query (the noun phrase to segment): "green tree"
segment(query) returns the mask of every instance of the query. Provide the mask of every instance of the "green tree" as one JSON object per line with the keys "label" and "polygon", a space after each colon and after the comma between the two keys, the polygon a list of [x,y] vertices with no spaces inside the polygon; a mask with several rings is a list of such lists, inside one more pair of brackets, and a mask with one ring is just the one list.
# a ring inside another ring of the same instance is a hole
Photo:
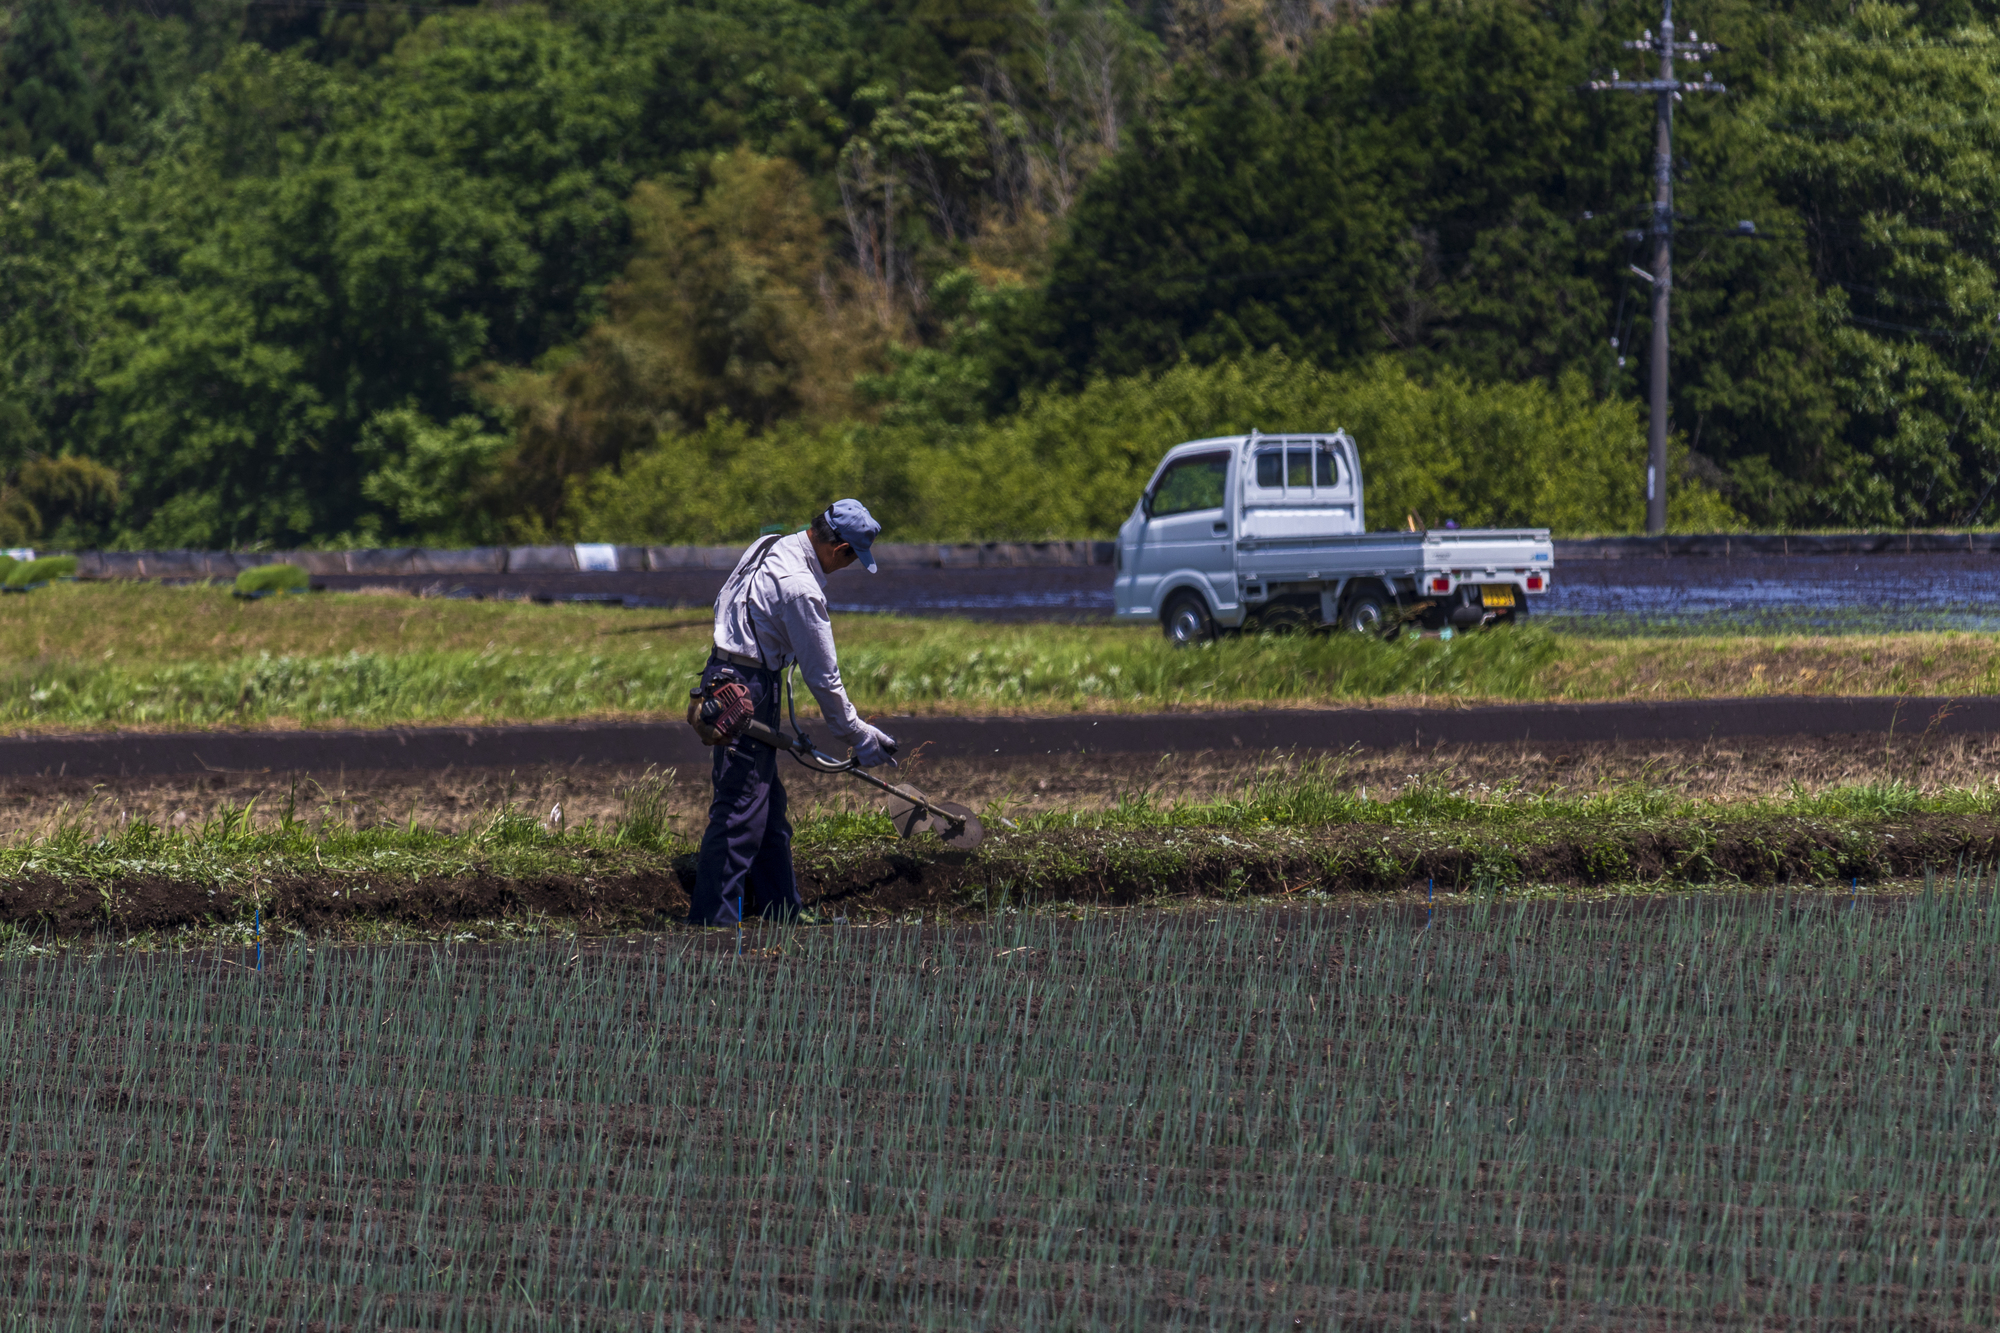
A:
{"label": "green tree", "polygon": [[504,525],[491,504],[495,465],[512,442],[507,435],[491,431],[481,418],[467,414],[441,426],[407,407],[377,414],[363,430],[358,455],[372,467],[362,484],[363,495],[393,518],[388,530],[372,516],[364,518],[357,539],[369,543],[387,536],[414,538],[445,546],[482,545],[504,537]]}
{"label": "green tree", "polygon": [[[1327,23],[1312,6],[1136,8],[1090,0],[972,10],[920,0],[740,0],[297,9],[220,0],[20,0],[2,4],[0,219],[0,470],[37,456],[89,455],[120,473],[119,541],[202,545],[438,533],[443,490],[465,488],[483,522],[556,530],[566,483],[669,441],[744,439],[688,459],[757,459],[859,459],[918,512],[937,498],[868,441],[924,439],[1002,450],[1063,481],[1035,522],[1084,521],[1097,474],[1064,475],[990,417],[1028,402],[1048,422],[1114,385],[1283,350],[1293,365],[1341,375],[1388,355],[1414,386],[1540,384],[1563,405],[1580,383],[1605,404],[1631,404],[1647,351],[1640,241],[1652,135],[1644,99],[1581,94],[1578,84],[1633,58],[1617,44],[1657,18],[1647,0],[1397,0]],[[1673,410],[1693,468],[1763,524],[1987,520],[2000,506],[1993,400],[1992,124],[1988,0],[1929,0],[1911,9],[1684,0],[1682,20],[1729,48],[1716,70],[1733,92],[1679,108]],[[512,447],[494,450],[493,398],[519,411]],[[847,286],[855,269],[876,279],[868,318]],[[875,371],[883,330],[906,340]],[[1442,403],[1381,390],[1371,402]]]}
{"label": "green tree", "polygon": [[108,293],[130,258],[103,243],[104,191],[87,176],[44,177],[28,159],[0,160],[0,254],[0,472],[13,471],[35,454],[53,454],[84,441],[70,426],[89,403],[88,348],[105,320]]}
{"label": "green tree", "polygon": [[1821,522],[1898,525],[1992,521],[2000,472],[2000,370],[1991,355],[2000,325],[2000,246],[1989,221],[2000,208],[2000,121],[1987,109],[2000,100],[2000,38],[1986,25],[1927,35],[1903,9],[1866,4],[1844,30],[1823,31],[1802,42],[1789,69],[1763,92],[1752,112],[1770,127],[1770,174],[1826,281],[1809,318],[1826,344],[1839,415],[1786,454],[1747,459],[1769,472],[1803,476],[1811,486],[1791,512]]}
{"label": "green tree", "polygon": [[[1346,126],[1353,113],[1336,110],[1356,96],[1347,80],[1284,67],[1214,79],[1185,74],[1161,119],[1136,128],[1123,151],[1095,178],[1055,259],[1042,301],[1022,311],[1023,324],[1004,333],[1005,397],[1032,383],[1075,384],[1091,372],[1125,376],[1188,356],[1202,362],[1274,346],[1332,365],[1348,363],[1386,345],[1391,293],[1407,263],[1408,228],[1382,178],[1380,150]],[[1343,68],[1351,63],[1344,45],[1318,47],[1320,61]]]}
{"label": "green tree", "polygon": [[852,412],[854,378],[875,363],[884,338],[866,308],[851,298],[852,273],[832,261],[825,220],[814,206],[804,176],[793,164],[740,150],[712,161],[699,198],[653,182],[641,182],[630,202],[637,250],[609,294],[610,318],[592,328],[572,355],[551,371],[502,373],[492,385],[489,396],[517,412],[520,444],[509,459],[507,486],[519,511],[553,524],[560,518],[565,482],[720,416],[759,432],[786,418],[832,419]]}
{"label": "green tree", "polygon": [[[628,256],[633,233],[624,203],[643,174],[698,183],[702,163],[745,136],[779,145],[794,161],[828,163],[845,125],[834,104],[871,69],[855,59],[849,16],[782,1],[706,12],[657,3],[598,10],[470,9],[432,16],[362,74],[318,46],[283,55],[240,44],[109,160],[104,185],[85,210],[44,189],[0,224],[28,250],[0,253],[0,268],[33,281],[0,294],[0,355],[23,374],[0,388],[0,440],[19,450],[76,447],[114,464],[125,477],[123,539],[144,544],[284,543],[357,531],[371,518],[382,532],[406,531],[400,507],[369,495],[363,480],[395,463],[361,451],[371,421],[406,408],[430,422],[453,422],[480,408],[475,382],[481,367],[546,365],[606,314],[606,291]],[[188,21],[179,48],[167,39],[175,19],[137,27],[143,51],[194,63],[218,23]]]}
{"label": "green tree", "polygon": [[[1036,299],[1017,304],[970,340],[992,373],[988,403],[1003,408],[1024,388],[1275,347],[1332,368],[1393,351],[1420,377],[1455,371],[1492,383],[1578,375],[1602,396],[1637,396],[1647,340],[1646,295],[1629,271],[1642,254],[1651,110],[1641,99],[1578,95],[1579,84],[1625,59],[1615,42],[1650,21],[1637,6],[1609,15],[1576,5],[1545,12],[1506,0],[1407,0],[1312,41],[1294,66],[1243,54],[1211,73],[1183,69],[1162,111],[1095,179]],[[1814,192],[1789,186],[1765,86],[1804,87],[1826,77],[1810,57],[1818,18],[1724,2],[1684,19],[1742,54],[1741,98],[1681,109],[1672,377],[1675,421],[1693,445],[1696,470],[1727,485],[1745,509],[1766,522],[1803,522],[1833,495],[1820,481],[1853,408],[1842,401],[1818,255],[1801,220]],[[1884,84],[1870,87],[1888,113],[1931,117],[1919,100]],[[1743,217],[1761,225],[1754,243],[1733,234]]]}
{"label": "green tree", "polygon": [[0,155],[25,155],[39,159],[55,148],[75,163],[88,164],[96,141],[97,97],[85,74],[82,53],[68,0],[24,0],[6,24],[0,52]]}
{"label": "green tree", "polygon": [[126,475],[133,541],[214,545],[294,541],[356,529],[373,504],[362,491],[361,431],[379,413],[407,406],[433,420],[452,421],[473,406],[470,372],[491,361],[528,362],[567,338],[597,300],[604,273],[627,235],[621,200],[630,186],[622,136],[637,120],[636,69],[597,65],[572,29],[540,18],[483,13],[453,20],[452,41],[411,39],[368,101],[355,85],[297,58],[241,47],[154,128],[152,141],[110,180],[123,242],[141,253],[147,275],[124,293],[94,347],[88,439]]}
{"label": "green tree", "polygon": [[92,393],[86,410],[68,427],[125,476],[133,539],[148,544],[230,545],[338,530],[358,480],[334,437],[342,407],[311,355],[336,323],[335,292],[314,278],[330,269],[325,183],[304,170],[340,109],[341,90],[303,62],[243,49],[195,89],[159,127],[139,164],[113,173],[107,188],[113,244],[139,252],[139,271],[113,294],[86,368]]}
{"label": "green tree", "polygon": [[98,543],[115,514],[120,492],[118,475],[102,465],[84,458],[35,456],[27,460],[0,483],[0,545],[19,546],[45,541],[71,549]]}

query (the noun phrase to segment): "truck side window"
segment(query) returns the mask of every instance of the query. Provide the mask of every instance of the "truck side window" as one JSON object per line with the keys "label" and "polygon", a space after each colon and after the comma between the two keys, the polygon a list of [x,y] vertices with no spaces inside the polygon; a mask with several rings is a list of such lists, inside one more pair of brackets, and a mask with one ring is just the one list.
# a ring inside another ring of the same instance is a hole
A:
{"label": "truck side window", "polygon": [[1163,474],[1154,490],[1151,514],[1155,518],[1209,509],[1218,509],[1223,506],[1229,454],[1220,452],[1190,456],[1176,460]]}

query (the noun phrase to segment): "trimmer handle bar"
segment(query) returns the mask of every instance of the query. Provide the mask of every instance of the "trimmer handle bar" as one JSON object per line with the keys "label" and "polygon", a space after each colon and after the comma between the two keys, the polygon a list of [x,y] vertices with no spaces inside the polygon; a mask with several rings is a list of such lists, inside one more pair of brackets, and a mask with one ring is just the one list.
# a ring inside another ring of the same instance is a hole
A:
{"label": "trimmer handle bar", "polygon": [[[754,718],[743,726],[740,735],[794,756],[802,765],[823,773],[848,773],[887,794],[892,800],[891,817],[905,838],[926,827],[939,834],[949,845],[965,850],[975,849],[984,836],[979,819],[967,808],[951,803],[935,802],[913,787],[889,783],[862,769],[855,758],[837,759],[818,750],[802,731],[795,737]],[[885,745],[894,763],[895,746]]]}
{"label": "trimmer handle bar", "polygon": [[[742,734],[751,739],[791,754],[806,766],[827,773],[850,773],[890,794],[903,794],[903,790],[878,778],[862,769],[855,758],[837,759],[818,750],[804,733],[793,737],[754,718],[743,727]],[[893,747],[885,747],[893,756]]]}

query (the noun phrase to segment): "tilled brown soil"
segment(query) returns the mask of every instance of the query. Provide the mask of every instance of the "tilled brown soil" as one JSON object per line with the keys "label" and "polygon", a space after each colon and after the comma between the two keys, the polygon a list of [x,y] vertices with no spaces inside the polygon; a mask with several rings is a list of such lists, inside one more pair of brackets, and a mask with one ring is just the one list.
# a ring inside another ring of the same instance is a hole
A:
{"label": "tilled brown soil", "polygon": [[[913,760],[892,773],[936,795],[1014,816],[1069,810],[1096,811],[1141,797],[1157,804],[1223,799],[1319,762],[1337,786],[1387,801],[1414,781],[1485,794],[1498,790],[1580,794],[1636,785],[1712,800],[1756,800],[1855,784],[1902,782],[1921,789],[1977,786],[2000,777],[2000,736],[1847,736],[1735,742],[1477,746],[1354,752],[1330,756],[1269,752],[1152,756],[1059,756],[1040,761]],[[709,802],[707,770],[553,766],[529,770],[463,769],[432,773],[351,772],[328,779],[281,774],[218,773],[191,777],[120,779],[0,778],[0,837],[41,836],[64,824],[103,833],[139,819],[172,829],[256,802],[251,822],[268,827],[289,807],[298,818],[363,828],[395,823],[458,833],[479,826],[501,808],[549,818],[558,808],[566,825],[624,819],[636,788],[661,795],[677,830],[698,835]],[[796,818],[874,807],[873,791],[851,778],[824,776],[788,763],[782,769]]]}

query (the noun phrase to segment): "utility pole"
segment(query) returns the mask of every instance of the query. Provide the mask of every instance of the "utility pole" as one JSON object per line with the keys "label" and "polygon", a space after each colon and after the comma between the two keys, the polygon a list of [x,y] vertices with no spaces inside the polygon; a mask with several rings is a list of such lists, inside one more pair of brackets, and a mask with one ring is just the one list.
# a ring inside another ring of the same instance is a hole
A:
{"label": "utility pole", "polygon": [[1654,243],[1652,272],[1638,271],[1652,282],[1652,319],[1649,448],[1646,482],[1647,533],[1657,536],[1666,529],[1668,406],[1669,297],[1671,289],[1672,178],[1672,107],[1684,92],[1720,92],[1726,89],[1706,74],[1699,82],[1676,80],[1674,68],[1675,57],[1697,62],[1720,49],[1714,43],[1701,43],[1691,30],[1688,42],[1676,42],[1671,0],[1665,0],[1658,38],[1649,31],[1625,47],[1657,55],[1659,63],[1657,79],[1622,81],[1615,69],[1610,81],[1593,81],[1586,86],[1591,90],[1646,93],[1656,96],[1657,112],[1655,191],[1650,230]]}

